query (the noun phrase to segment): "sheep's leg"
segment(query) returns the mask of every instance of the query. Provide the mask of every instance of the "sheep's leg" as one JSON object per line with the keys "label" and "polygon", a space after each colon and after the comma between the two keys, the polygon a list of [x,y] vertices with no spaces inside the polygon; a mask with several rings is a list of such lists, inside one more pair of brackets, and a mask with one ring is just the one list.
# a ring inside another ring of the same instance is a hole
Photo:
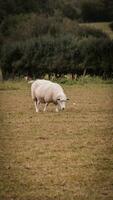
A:
{"label": "sheep's leg", "polygon": [[39,112],[39,108],[40,102],[39,100],[36,100],[34,101],[36,112]]}
{"label": "sheep's leg", "polygon": [[47,109],[48,103],[45,103],[45,106],[43,111],[45,112]]}

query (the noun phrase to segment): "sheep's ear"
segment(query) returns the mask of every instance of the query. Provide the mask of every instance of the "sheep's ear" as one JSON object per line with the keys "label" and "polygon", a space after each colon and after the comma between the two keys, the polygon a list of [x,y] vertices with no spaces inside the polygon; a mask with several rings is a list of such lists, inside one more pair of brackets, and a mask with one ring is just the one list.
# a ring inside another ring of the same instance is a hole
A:
{"label": "sheep's ear", "polygon": [[67,100],[70,100],[68,97]]}

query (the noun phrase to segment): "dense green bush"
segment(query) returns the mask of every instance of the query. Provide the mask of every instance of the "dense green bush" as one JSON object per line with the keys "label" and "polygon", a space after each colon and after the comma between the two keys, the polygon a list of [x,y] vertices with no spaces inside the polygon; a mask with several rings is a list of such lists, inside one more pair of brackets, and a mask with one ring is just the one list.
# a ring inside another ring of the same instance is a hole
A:
{"label": "dense green bush", "polygon": [[113,59],[112,55],[113,47],[113,41],[109,40],[111,39],[97,38],[99,39],[94,38],[90,37],[92,38],[83,38],[83,39],[79,41],[79,46],[81,54],[81,56],[83,60],[82,65],[84,71],[85,69],[85,73],[87,72],[88,74],[92,75],[96,75],[103,76],[105,79],[108,75],[109,78],[113,71],[112,65],[113,67]]}
{"label": "dense green bush", "polygon": [[[105,21],[113,19],[113,1],[111,0],[74,0],[68,1],[70,0],[27,0],[29,1],[15,0],[1,0],[0,5],[0,67],[3,73],[3,77],[6,79],[10,77],[28,75],[36,77],[42,77],[46,74],[50,76],[54,74],[57,77],[61,77],[62,75],[70,73],[74,79],[76,73],[78,76],[87,74],[103,76],[105,78],[113,76],[113,60],[112,56],[113,48],[113,41],[109,39],[107,34],[97,29],[86,27],[75,22],[76,19],[80,21]],[[109,24],[112,30],[112,23]]]}
{"label": "dense green bush", "polygon": [[77,23],[76,23],[69,19],[60,17],[61,18],[53,17],[47,17],[44,15],[39,15],[32,13],[28,15],[22,14],[14,16],[11,16],[3,21],[0,26],[0,34],[1,32],[0,39],[1,37],[4,43],[16,41],[26,40],[31,39],[35,37],[41,37],[45,35],[50,35],[53,37],[58,37],[63,34],[66,35],[67,33],[70,34],[74,35],[76,37],[87,37],[91,36],[96,37],[108,37],[105,33],[99,30],[94,28],[90,28],[86,26],[81,26]]}
{"label": "dense green bush", "polygon": [[108,21],[113,19],[113,1],[111,0],[78,0],[51,0],[29,0],[25,1],[21,0],[4,0],[0,0],[0,22],[10,15],[24,14],[29,13],[33,13],[44,14],[48,17],[49,16],[53,16],[57,13],[63,17],[68,17],[69,19],[76,20],[74,19],[85,21]]}
{"label": "dense green bush", "polygon": [[62,10],[64,16],[69,18],[70,19],[75,20],[73,19],[78,19],[79,17],[79,15],[76,8],[72,5],[70,3],[66,3],[68,4],[65,4]]}
{"label": "dense green bush", "polygon": [[7,0],[0,0],[0,22],[8,16],[12,15],[16,15],[22,13],[22,14],[29,13],[40,13],[38,14],[43,13],[50,14],[54,12],[54,3],[52,8],[50,2],[52,0],[29,0],[25,1],[21,0],[9,0],[11,1]]}
{"label": "dense green bush", "polygon": [[107,1],[109,0],[83,0],[80,5],[81,5],[81,16],[82,20],[88,22],[105,21],[111,21],[113,18],[113,1],[111,0]]}
{"label": "dense green bush", "polygon": [[48,35],[44,37],[41,37],[28,40],[24,42],[17,42],[10,44],[10,43],[3,46],[1,53],[1,60],[0,64],[2,69],[4,79],[5,78],[9,77],[29,75],[35,77],[42,77],[46,74],[50,75],[54,73],[56,77],[67,74],[72,74],[72,76],[75,74],[80,75],[84,75],[86,74],[103,76],[105,78],[113,76],[113,58],[112,54],[113,50],[113,41],[108,38],[98,38],[90,36],[91,37],[84,37],[78,38],[70,34],[62,35],[58,37],[52,37]]}

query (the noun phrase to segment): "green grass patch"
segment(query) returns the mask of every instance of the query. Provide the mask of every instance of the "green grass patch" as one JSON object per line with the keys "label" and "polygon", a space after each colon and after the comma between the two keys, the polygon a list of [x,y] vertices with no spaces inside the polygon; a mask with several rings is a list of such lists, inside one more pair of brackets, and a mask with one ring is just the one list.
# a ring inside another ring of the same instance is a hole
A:
{"label": "green grass patch", "polygon": [[[76,79],[72,80],[69,76],[63,77],[56,79],[54,78],[52,81],[62,85],[68,85],[66,86],[71,85],[69,86],[74,85],[81,85],[98,84],[113,84],[113,79],[109,79],[105,80],[100,77],[96,76],[91,77],[90,75],[85,75],[87,76],[81,76]],[[27,84],[29,83],[25,81],[20,79],[21,80],[13,80],[13,81],[11,80],[0,82],[0,91],[9,90],[21,90],[28,89],[31,85],[32,84]]]}
{"label": "green grass patch", "polygon": [[0,90],[17,90],[22,89],[26,87],[26,82],[21,80],[8,80],[6,81],[1,81],[0,84]]}
{"label": "green grass patch", "polygon": [[113,79],[109,79],[105,80],[100,77],[96,76],[93,76],[93,77],[89,75],[85,75],[87,76],[81,76],[75,80],[70,79],[67,77],[56,79],[53,80],[53,81],[58,83],[60,84],[73,85],[77,85],[75,84],[79,85],[92,84],[113,84]]}

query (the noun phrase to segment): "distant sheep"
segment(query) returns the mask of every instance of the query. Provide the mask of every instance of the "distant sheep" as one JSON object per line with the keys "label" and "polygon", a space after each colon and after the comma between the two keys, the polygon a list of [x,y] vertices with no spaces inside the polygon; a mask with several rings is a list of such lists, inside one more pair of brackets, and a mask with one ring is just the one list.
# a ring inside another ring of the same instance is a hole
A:
{"label": "distant sheep", "polygon": [[55,83],[52,82],[48,80],[39,79],[35,81],[29,81],[32,83],[31,88],[31,95],[33,100],[35,104],[36,113],[37,112],[39,112],[39,107],[40,103],[44,103],[45,104],[44,111],[46,111],[47,107],[50,104],[48,103],[52,103],[56,105],[57,106],[56,108],[56,112],[58,112],[60,110],[64,110],[65,108],[66,101],[68,100],[62,88],[59,84]]}

